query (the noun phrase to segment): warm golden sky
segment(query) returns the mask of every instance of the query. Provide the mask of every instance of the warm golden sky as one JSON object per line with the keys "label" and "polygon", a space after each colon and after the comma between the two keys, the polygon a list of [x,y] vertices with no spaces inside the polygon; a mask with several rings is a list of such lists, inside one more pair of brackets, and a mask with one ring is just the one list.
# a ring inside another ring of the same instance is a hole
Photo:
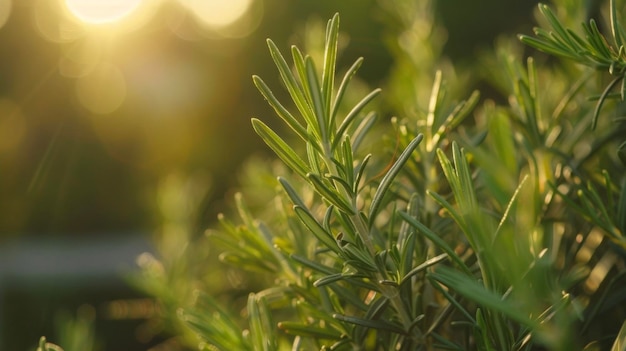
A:
{"label": "warm golden sky", "polygon": [[[243,37],[253,31],[259,21],[261,11],[252,11],[254,0],[67,0],[35,1],[35,22],[40,34],[50,41],[63,44],[74,43],[102,42],[113,36],[121,37],[147,24],[162,5],[174,6],[179,10],[168,12],[167,25],[172,32],[182,39],[201,36],[224,37]],[[101,55],[96,50],[100,45],[79,45],[70,45],[68,56],[81,57],[62,62],[60,69],[75,78],[84,77],[90,72],[88,79],[80,79],[77,83],[76,93],[81,104],[93,113],[109,113],[115,111],[126,99],[126,88],[123,76],[117,67],[106,63],[102,65]],[[9,17],[11,10],[11,0],[0,0],[0,19]],[[70,64],[79,60],[80,67]],[[193,26],[188,25],[193,21]]]}

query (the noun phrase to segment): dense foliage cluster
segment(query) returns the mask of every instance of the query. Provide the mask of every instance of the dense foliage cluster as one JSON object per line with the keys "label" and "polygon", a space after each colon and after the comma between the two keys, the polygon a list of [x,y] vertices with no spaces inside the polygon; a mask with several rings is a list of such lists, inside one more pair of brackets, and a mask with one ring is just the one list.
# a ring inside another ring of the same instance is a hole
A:
{"label": "dense foliage cluster", "polygon": [[[236,196],[238,221],[220,215],[221,228],[209,231],[206,239],[161,262],[144,256],[142,286],[161,299],[165,320],[180,331],[182,339],[205,350],[440,350],[623,350],[626,343],[626,269],[626,189],[624,182],[626,125],[623,121],[626,68],[626,33],[619,21],[615,1],[608,6],[610,37],[602,34],[596,21],[584,22],[582,34],[562,24],[577,20],[581,9],[564,1],[555,13],[546,4],[539,7],[543,24],[535,30],[535,36],[521,35],[521,42],[564,60],[555,61],[535,52],[540,61],[523,55],[513,40],[502,40],[493,54],[485,55],[483,78],[500,91],[494,96],[481,99],[480,93],[456,94],[470,84],[439,56],[440,48],[428,40],[437,36],[426,6],[400,1],[388,12],[401,26],[394,49],[398,59],[385,90],[363,91],[362,81],[350,90],[363,59],[359,58],[345,71],[335,65],[341,52],[338,14],[327,23],[323,48],[311,46],[309,56],[293,45],[287,52],[268,39],[268,46],[287,95],[255,75],[253,82],[285,126],[273,128],[264,120],[253,118],[251,126],[282,162],[251,161],[243,173],[243,191]],[[387,120],[367,109],[377,98],[400,115]],[[208,247],[220,249],[220,259],[232,268],[207,267]],[[186,302],[194,290],[195,303]],[[459,81],[459,87],[448,86],[450,81]],[[218,278],[226,281],[216,288]]]}

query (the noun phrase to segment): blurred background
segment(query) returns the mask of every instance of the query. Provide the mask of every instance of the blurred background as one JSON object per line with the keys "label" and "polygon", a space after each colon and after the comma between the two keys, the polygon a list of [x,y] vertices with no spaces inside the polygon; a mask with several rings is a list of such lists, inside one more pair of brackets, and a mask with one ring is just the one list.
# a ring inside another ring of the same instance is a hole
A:
{"label": "blurred background", "polygon": [[[271,37],[283,51],[293,44],[302,45],[306,26],[323,22],[339,11],[346,45],[341,58],[346,65],[362,55],[366,60],[358,76],[371,87],[383,86],[394,63],[388,40],[395,38],[393,17],[385,14],[395,1],[357,0],[331,1],[273,0],[0,0],[0,350],[31,350],[42,334],[54,341],[71,324],[100,341],[99,350],[148,350],[166,337],[142,331],[142,319],[156,307],[126,279],[140,253],[167,250],[167,241],[155,245],[154,236],[167,232],[188,238],[201,235],[228,206],[238,182],[238,168],[247,158],[268,153],[249,125],[253,115],[276,125],[276,118],[253,86],[251,76],[258,73],[280,96],[278,78],[264,41]],[[446,28],[444,54],[461,66],[470,66],[480,51],[491,46],[497,34],[512,33],[531,26],[534,1],[482,1],[478,4],[459,0],[434,1],[435,23]],[[385,120],[396,111],[382,111]]]}

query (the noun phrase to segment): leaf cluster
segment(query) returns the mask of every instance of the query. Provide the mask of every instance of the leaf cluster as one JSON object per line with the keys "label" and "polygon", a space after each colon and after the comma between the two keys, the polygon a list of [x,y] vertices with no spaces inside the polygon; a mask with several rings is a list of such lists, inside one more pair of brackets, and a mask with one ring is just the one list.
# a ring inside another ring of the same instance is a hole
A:
{"label": "leaf cluster", "polygon": [[[507,53],[501,55],[498,68],[504,72],[508,105],[499,105],[475,92],[465,99],[451,97],[441,70],[436,73],[427,103],[412,115],[391,118],[392,137],[386,140],[389,153],[367,147],[377,142],[378,115],[365,109],[382,91],[376,88],[348,107],[345,94],[364,59],[358,58],[342,76],[337,70],[339,18],[336,14],[327,24],[320,70],[312,58],[293,45],[290,49],[290,64],[274,42],[268,39],[267,46],[291,101],[283,103],[261,77],[253,76],[253,82],[287,128],[288,135],[255,118],[251,120],[254,130],[286,167],[277,176],[275,196],[266,210],[274,217],[262,218],[247,207],[245,194],[236,195],[239,222],[220,216],[220,229],[208,231],[212,241],[224,249],[221,260],[250,275],[268,277],[255,289],[247,291],[240,316],[208,293],[197,293],[195,303],[178,311],[180,317],[202,341],[200,349],[280,350],[287,349],[370,350],[549,350],[594,349],[605,337],[616,351],[626,338],[623,321],[610,315],[610,308],[625,314],[623,288],[625,272],[619,270],[625,247],[626,192],[617,163],[606,153],[624,130],[596,123],[608,93],[603,93],[594,111],[586,107],[588,82],[593,73],[573,78],[561,70],[540,68],[531,57],[524,63]],[[564,27],[545,4],[539,7],[555,32],[536,29],[537,38],[522,36],[522,41],[547,52],[616,74],[617,82],[624,81],[626,65],[622,62],[624,35],[611,2],[614,44],[608,45],[593,22],[585,26],[585,39]],[[593,325],[604,320],[617,322],[599,338]],[[556,81],[563,84],[546,95],[545,84]],[[590,125],[600,136],[587,132]]]}
{"label": "leaf cluster", "polygon": [[620,82],[619,97],[623,102],[626,92],[626,84],[625,80],[626,68],[626,54],[624,45],[626,41],[626,32],[618,19],[615,0],[610,0],[610,20],[611,36],[609,40],[600,32],[598,25],[594,19],[582,24],[583,30],[582,36],[570,29],[564,27],[548,5],[539,4],[539,10],[546,19],[551,27],[551,31],[538,27],[534,29],[536,37],[520,35],[520,40],[525,43],[549,54],[565,58],[599,70],[604,70],[614,77],[598,98],[592,121],[591,128],[595,129],[600,111],[605,100],[610,97],[611,93]]}

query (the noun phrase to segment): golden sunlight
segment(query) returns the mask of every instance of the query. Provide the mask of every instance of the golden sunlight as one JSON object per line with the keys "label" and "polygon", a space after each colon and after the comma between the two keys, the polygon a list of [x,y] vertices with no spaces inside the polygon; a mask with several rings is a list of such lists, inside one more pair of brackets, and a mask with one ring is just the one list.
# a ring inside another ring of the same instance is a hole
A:
{"label": "golden sunlight", "polygon": [[213,27],[226,27],[234,23],[246,14],[253,0],[178,0],[187,8],[201,21],[208,26]]}
{"label": "golden sunlight", "polygon": [[76,86],[76,92],[79,102],[86,108],[93,113],[102,115],[111,113],[121,106],[125,99],[127,94],[127,89],[125,77],[118,67],[109,63],[99,63],[90,73],[78,79]]}
{"label": "golden sunlight", "polygon": [[100,24],[114,22],[122,19],[130,14],[137,9],[141,2],[141,0],[65,0],[66,8],[77,18],[84,22],[92,24]]}

